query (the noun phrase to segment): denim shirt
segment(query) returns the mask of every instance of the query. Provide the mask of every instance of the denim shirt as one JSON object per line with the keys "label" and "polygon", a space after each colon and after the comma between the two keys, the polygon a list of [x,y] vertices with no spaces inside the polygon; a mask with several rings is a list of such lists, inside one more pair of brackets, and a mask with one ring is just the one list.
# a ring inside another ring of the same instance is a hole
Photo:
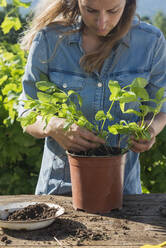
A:
{"label": "denim shirt", "polygon": [[[67,35],[63,35],[63,31],[79,28],[75,26],[66,28],[57,24],[52,24],[38,32],[33,41],[29,54],[23,78],[23,91],[20,97],[21,100],[26,99],[26,95],[36,98],[37,91],[35,86],[35,82],[40,80],[40,73],[42,72],[48,75],[50,81],[54,83],[60,88],[65,91],[72,89],[80,94],[83,99],[83,103],[82,110],[89,121],[94,122],[94,117],[97,111],[102,109],[106,112],[110,105],[108,83],[109,79],[118,81],[122,87],[129,84],[137,77],[142,77],[148,80],[147,90],[151,97],[154,97],[157,90],[161,87],[166,87],[166,42],[163,35],[160,30],[153,26],[146,23],[134,20],[131,28],[127,35],[122,39],[119,42],[105,61],[100,72],[96,72],[89,74],[84,72],[84,70],[80,67],[79,62],[84,53],[82,46],[82,33],[79,31]],[[66,153],[62,147],[54,140],[50,137],[46,137],[45,142],[42,163],[36,190],[36,194],[66,194],[71,192],[70,170]],[[124,185],[124,194],[141,194],[140,170],[139,154],[129,151],[126,158]],[[116,122],[120,120],[133,121],[138,121],[138,117],[132,114],[124,115],[120,111],[119,106],[115,104],[111,112],[114,117]],[[111,145],[116,145],[116,136],[111,136],[109,140]],[[131,103],[127,106],[138,110],[138,103]],[[19,108],[19,115],[25,112],[22,101]],[[161,111],[166,113],[166,104],[163,104]]]}

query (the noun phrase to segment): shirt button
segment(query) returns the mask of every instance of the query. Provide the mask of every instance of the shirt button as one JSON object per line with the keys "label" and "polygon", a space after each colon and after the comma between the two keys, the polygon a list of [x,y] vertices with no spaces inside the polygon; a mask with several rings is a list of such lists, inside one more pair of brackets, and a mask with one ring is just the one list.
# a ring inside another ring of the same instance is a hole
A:
{"label": "shirt button", "polygon": [[100,82],[98,84],[99,89],[101,87],[102,87],[103,84]]}
{"label": "shirt button", "polygon": [[67,88],[67,84],[65,83],[63,83],[63,88]]}

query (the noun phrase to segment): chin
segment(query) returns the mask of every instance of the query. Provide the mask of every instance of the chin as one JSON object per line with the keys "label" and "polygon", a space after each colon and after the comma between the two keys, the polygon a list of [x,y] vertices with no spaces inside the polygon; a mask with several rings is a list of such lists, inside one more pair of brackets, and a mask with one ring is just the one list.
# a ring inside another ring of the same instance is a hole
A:
{"label": "chin", "polygon": [[97,32],[97,36],[104,37],[108,35],[110,33],[108,32]]}

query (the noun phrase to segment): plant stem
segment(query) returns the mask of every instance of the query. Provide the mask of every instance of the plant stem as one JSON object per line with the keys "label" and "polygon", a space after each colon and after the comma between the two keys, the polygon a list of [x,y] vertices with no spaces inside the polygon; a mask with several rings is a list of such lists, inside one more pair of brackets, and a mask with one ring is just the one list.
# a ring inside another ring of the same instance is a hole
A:
{"label": "plant stem", "polygon": [[151,126],[152,122],[153,122],[156,115],[157,114],[154,114],[151,120],[145,129],[146,130]]}
{"label": "plant stem", "polygon": [[[107,113],[111,113],[110,112],[115,101],[116,100],[113,100],[109,109],[107,112]],[[103,122],[101,129],[102,130],[103,130],[107,117]]]}

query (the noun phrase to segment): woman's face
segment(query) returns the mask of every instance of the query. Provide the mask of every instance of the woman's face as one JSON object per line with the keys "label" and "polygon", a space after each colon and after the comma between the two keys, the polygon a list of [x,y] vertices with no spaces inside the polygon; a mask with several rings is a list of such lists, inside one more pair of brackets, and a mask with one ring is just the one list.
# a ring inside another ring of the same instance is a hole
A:
{"label": "woman's face", "polygon": [[125,7],[126,1],[127,0],[78,0],[80,11],[83,21],[86,26],[88,32],[97,36],[106,36],[118,23],[123,13]]}

